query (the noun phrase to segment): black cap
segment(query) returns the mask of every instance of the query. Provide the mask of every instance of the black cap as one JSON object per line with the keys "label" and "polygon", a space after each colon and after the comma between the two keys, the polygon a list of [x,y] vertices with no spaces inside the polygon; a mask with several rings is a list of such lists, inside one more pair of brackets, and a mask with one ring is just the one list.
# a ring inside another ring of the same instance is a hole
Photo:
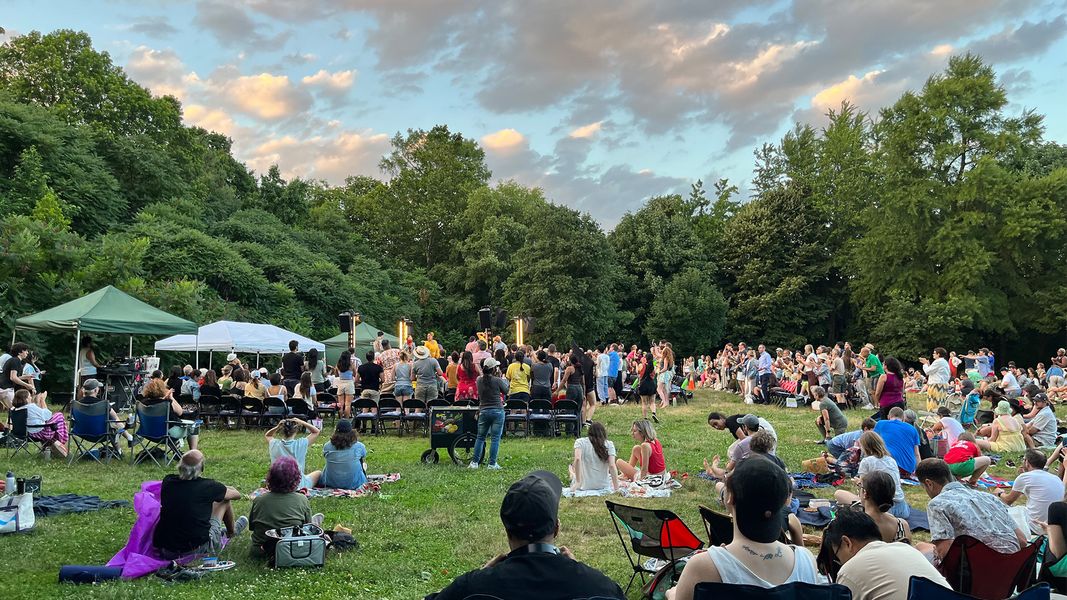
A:
{"label": "black cap", "polygon": [[347,419],[341,419],[336,422],[335,431],[338,433],[347,433],[353,431],[353,426],[351,421]]}
{"label": "black cap", "polygon": [[553,532],[558,518],[558,511],[562,490],[562,484],[559,478],[551,472],[540,470],[531,473],[510,486],[503,500],[500,511],[501,520],[508,534],[514,538],[532,542],[540,541]]}
{"label": "black cap", "polygon": [[779,538],[785,525],[784,516],[784,509],[792,487],[789,477],[783,469],[768,459],[754,455],[741,462],[730,474],[727,485],[731,493],[738,528],[744,536],[756,542],[769,543]]}
{"label": "black cap", "polygon": [[1045,393],[1038,393],[1033,396],[1032,401],[1037,402],[1048,403],[1049,399]]}

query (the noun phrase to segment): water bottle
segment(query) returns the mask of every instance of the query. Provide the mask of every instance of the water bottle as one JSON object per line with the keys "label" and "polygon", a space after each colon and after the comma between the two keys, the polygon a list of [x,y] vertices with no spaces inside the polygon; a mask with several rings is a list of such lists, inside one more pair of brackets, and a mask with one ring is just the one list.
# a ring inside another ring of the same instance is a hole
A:
{"label": "water bottle", "polygon": [[14,474],[12,471],[8,471],[6,476],[5,489],[5,494],[14,496],[16,492],[16,479]]}

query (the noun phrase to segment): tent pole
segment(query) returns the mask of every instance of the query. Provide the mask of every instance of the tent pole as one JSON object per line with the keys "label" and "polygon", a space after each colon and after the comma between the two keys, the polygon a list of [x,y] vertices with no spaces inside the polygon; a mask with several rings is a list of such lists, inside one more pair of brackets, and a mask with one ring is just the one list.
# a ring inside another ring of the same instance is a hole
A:
{"label": "tent pole", "polygon": [[209,350],[209,369],[212,369],[213,352],[210,352]]}
{"label": "tent pole", "polygon": [[12,335],[11,345],[14,345],[16,338],[17,328],[13,328]]}
{"label": "tent pole", "polygon": [[129,341],[129,350],[128,357],[132,357],[133,355],[133,336],[130,336]]}
{"label": "tent pole", "polygon": [[199,369],[199,335],[197,332],[195,343],[195,365],[196,369]]}
{"label": "tent pole", "polygon": [[257,352],[257,357],[256,366],[257,370],[260,366],[260,354],[261,353]]}
{"label": "tent pole", "polygon": [[72,402],[77,399],[77,392],[80,367],[79,363],[80,347],[80,323],[76,328],[76,341],[73,377]]}

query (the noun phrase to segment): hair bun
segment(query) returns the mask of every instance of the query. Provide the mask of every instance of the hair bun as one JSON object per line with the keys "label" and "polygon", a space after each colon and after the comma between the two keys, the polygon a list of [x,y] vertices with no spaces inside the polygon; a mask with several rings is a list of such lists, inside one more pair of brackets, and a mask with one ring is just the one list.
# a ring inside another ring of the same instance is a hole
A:
{"label": "hair bun", "polygon": [[764,518],[768,519],[773,518],[771,517],[775,514],[773,512],[768,510],[764,512]]}

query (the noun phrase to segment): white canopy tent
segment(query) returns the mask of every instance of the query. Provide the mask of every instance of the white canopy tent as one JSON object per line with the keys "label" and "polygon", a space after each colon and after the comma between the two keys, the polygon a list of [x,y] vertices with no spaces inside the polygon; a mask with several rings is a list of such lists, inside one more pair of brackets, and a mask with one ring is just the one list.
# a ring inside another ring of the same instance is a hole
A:
{"label": "white canopy tent", "polygon": [[199,335],[174,335],[155,342],[155,351],[180,351],[237,352],[263,354],[282,354],[289,351],[289,341],[298,340],[300,351],[306,351],[313,348],[325,352],[325,344],[316,341],[273,325],[225,321],[220,321],[199,327]]}

